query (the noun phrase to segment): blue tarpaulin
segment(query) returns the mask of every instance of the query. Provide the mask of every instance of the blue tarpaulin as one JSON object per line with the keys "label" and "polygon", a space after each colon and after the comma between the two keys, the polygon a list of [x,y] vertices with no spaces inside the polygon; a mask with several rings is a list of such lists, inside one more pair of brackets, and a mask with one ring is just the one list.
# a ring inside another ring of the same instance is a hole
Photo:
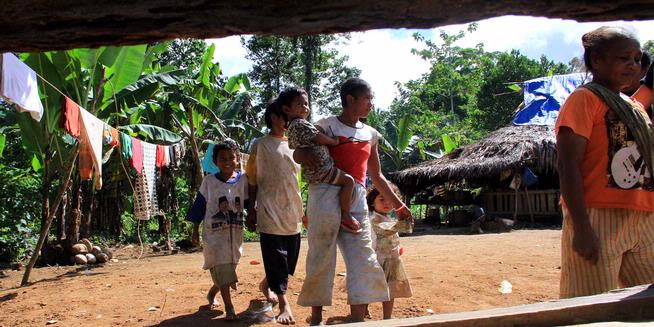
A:
{"label": "blue tarpaulin", "polygon": [[205,174],[215,174],[220,172],[220,168],[216,166],[213,160],[213,155],[215,144],[212,143],[208,145],[208,147],[205,156],[201,162],[202,166],[202,168]]}
{"label": "blue tarpaulin", "polygon": [[559,110],[567,96],[571,94],[574,89],[590,80],[590,74],[580,73],[549,76],[535,79],[524,82],[523,90],[525,107],[514,116],[513,125],[554,125],[558,116]]}

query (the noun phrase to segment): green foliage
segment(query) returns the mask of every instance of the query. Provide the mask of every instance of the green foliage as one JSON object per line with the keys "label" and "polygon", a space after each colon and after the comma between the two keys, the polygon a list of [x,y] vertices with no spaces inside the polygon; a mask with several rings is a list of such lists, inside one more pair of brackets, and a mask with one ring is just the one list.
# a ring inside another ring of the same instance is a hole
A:
{"label": "green foliage", "polygon": [[447,154],[451,152],[457,148],[458,146],[458,144],[454,141],[453,141],[449,135],[443,133],[442,138],[444,150],[444,154]]}
{"label": "green foliage", "polygon": [[303,87],[308,93],[310,105],[320,113],[334,113],[340,111],[341,106],[339,92],[340,85],[348,78],[360,76],[360,70],[346,65],[347,57],[330,48],[330,44],[348,38],[348,35],[314,35],[295,37],[261,36],[242,37],[241,42],[247,51],[246,57],[254,62],[252,69],[248,74],[255,86],[259,91],[259,101],[264,104],[275,97],[285,88],[291,86]]}
{"label": "green foliage", "polygon": [[[410,114],[412,118],[409,128],[423,143],[425,149],[429,151],[447,153],[457,146],[470,143],[498,128],[509,124],[523,97],[519,83],[538,77],[569,72],[565,64],[555,63],[543,56],[538,60],[532,60],[515,50],[508,52],[485,52],[482,43],[470,48],[458,46],[456,42],[466,36],[466,30],[451,35],[441,30],[438,41],[432,41],[419,34],[415,34],[414,38],[422,44],[422,48],[411,50],[418,56],[431,64],[430,70],[418,79],[402,84],[397,84],[400,95],[393,101],[389,119],[396,120]],[[476,24],[470,24],[467,33],[477,30]]]}
{"label": "green foliage", "polygon": [[8,154],[0,164],[0,262],[13,262],[21,259],[32,250],[38,236],[38,230],[40,223],[40,216],[41,200],[39,188],[40,182],[38,175],[28,169],[24,169],[7,166],[5,162],[12,161],[10,156],[13,151],[12,147],[20,146],[19,141],[10,143],[7,148]]}
{"label": "green foliage", "polygon": [[649,40],[645,42],[642,47],[643,52],[647,52],[650,56],[651,59],[654,55],[654,40]]}
{"label": "green foliage", "polygon": [[151,45],[150,48],[151,48],[163,45],[165,50],[154,59],[154,64],[161,67],[168,66],[174,67],[176,69],[188,69],[191,71],[195,71],[202,64],[204,55],[206,54],[207,45],[204,40],[194,39],[179,39],[169,42],[164,42]]}
{"label": "green foliage", "polygon": [[567,73],[565,65],[553,63],[543,56],[539,61],[530,59],[523,55],[516,49],[509,52],[502,52],[486,53],[487,59],[483,68],[482,81],[477,92],[476,100],[477,108],[471,112],[471,117],[479,124],[478,129],[484,132],[495,130],[510,123],[518,107],[524,99],[521,88],[515,83],[553,74]]}

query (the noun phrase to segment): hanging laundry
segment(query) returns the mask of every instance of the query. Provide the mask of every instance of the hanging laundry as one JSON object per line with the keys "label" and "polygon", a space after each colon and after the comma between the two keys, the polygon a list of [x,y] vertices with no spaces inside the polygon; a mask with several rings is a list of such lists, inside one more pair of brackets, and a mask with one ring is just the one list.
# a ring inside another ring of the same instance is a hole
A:
{"label": "hanging laundry", "polygon": [[213,159],[213,155],[215,144],[211,143],[208,147],[204,157],[201,163],[202,164],[202,168],[205,174],[215,174],[219,172],[220,172],[220,168],[216,166]]}
{"label": "hanging laundry", "polygon": [[150,199],[147,191],[148,187],[147,180],[144,174],[138,174],[135,185],[134,204],[134,215],[136,219],[143,220],[148,220],[152,214],[151,210]]}
{"label": "hanging laundry", "polygon": [[63,100],[63,117],[62,115],[63,127],[67,133],[76,138],[79,137],[81,131],[80,120],[80,109],[79,105],[64,95]]}
{"label": "hanging laundry", "polygon": [[132,156],[132,143],[131,138],[128,134],[120,132],[119,131],[119,136],[120,142],[121,152],[123,156],[126,160],[131,160]]}
{"label": "hanging laundry", "polygon": [[185,144],[184,142],[180,142],[176,144],[175,145],[175,150],[174,148],[175,154],[175,162],[177,167],[179,167],[180,166],[184,156],[185,156],[186,151]]}
{"label": "hanging laundry", "polygon": [[116,128],[112,127],[109,127],[109,129],[111,137],[109,144],[112,148],[114,148],[120,145],[119,142],[119,132]]}
{"label": "hanging laundry", "polygon": [[18,110],[30,112],[31,117],[36,121],[40,121],[43,114],[43,106],[39,96],[36,72],[11,53],[2,53],[2,78],[0,81],[0,94],[9,102],[15,104]]}
{"label": "hanging laundry", "polygon": [[80,145],[79,161],[80,171],[80,177],[84,180],[91,179],[93,171],[95,172],[96,180],[96,189],[100,189],[102,185],[102,138],[104,127],[104,123],[93,115],[83,108],[80,108],[81,116],[81,131],[79,139]]}
{"label": "hanging laundry", "polygon": [[165,162],[165,150],[163,145],[156,145],[156,166],[157,168],[161,168],[164,166]]}
{"label": "hanging laundry", "polygon": [[167,149],[169,150],[170,166],[172,168],[176,168],[178,167],[176,162],[175,151],[175,146],[177,145],[172,145]]}
{"label": "hanging laundry", "polygon": [[141,141],[133,137],[131,137],[132,149],[132,155],[130,159],[130,163],[139,174],[141,174],[143,169],[143,159],[144,161],[142,145]]}
{"label": "hanging laundry", "polygon": [[141,142],[142,147],[143,151],[143,174],[145,175],[147,183],[147,189],[148,197],[150,202],[150,206],[151,214],[156,215],[158,211],[156,192],[156,165],[157,145],[146,142]]}
{"label": "hanging laundry", "polygon": [[103,132],[103,144],[108,145],[109,145],[111,141],[110,126],[106,124],[105,124]]}
{"label": "hanging laundry", "polygon": [[170,165],[170,146],[166,145],[167,146],[163,146],[163,151],[164,155],[163,166],[166,167]]}

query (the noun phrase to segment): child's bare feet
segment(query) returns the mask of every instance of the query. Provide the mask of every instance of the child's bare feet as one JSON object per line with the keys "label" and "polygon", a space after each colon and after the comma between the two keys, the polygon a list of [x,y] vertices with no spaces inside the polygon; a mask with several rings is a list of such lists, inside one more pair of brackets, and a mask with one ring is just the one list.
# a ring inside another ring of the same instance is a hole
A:
{"label": "child's bare feet", "polygon": [[209,304],[209,310],[212,310],[216,308],[218,304],[217,303],[215,299],[215,297],[218,291],[219,291],[219,287],[213,285],[209,291],[207,295],[207,299]]}
{"label": "child's bare feet", "polygon": [[280,304],[280,313],[276,318],[277,322],[281,324],[289,325],[293,325],[296,322],[293,315],[289,304],[283,303],[285,304]]}
{"label": "child's bare feet", "polygon": [[352,217],[348,214],[344,215],[342,215],[341,220],[341,225],[340,225],[342,229],[348,232],[356,234],[360,233],[362,230],[361,226],[357,220]]}
{"label": "child's bare feet", "polygon": [[265,278],[260,282],[259,287],[259,289],[263,294],[268,302],[270,302],[274,305],[275,305],[280,302],[279,301],[278,297],[275,293],[271,291],[269,287],[268,286],[267,281]]}

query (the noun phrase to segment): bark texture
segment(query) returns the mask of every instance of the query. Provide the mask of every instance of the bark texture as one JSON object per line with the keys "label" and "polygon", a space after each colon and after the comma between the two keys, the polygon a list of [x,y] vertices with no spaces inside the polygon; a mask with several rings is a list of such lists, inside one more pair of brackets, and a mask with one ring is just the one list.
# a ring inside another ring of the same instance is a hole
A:
{"label": "bark texture", "polygon": [[333,0],[311,1],[245,0],[237,1],[199,0],[143,0],[139,1],[113,0],[86,1],[82,0],[4,0],[0,10],[0,29],[3,35],[0,51],[40,51],[109,45],[139,44],[175,38],[216,38],[240,34],[260,34],[299,35],[366,30],[380,28],[427,28],[472,21],[504,15],[525,15],[572,19],[579,21],[641,20],[654,18],[654,7],[650,0],[609,0],[587,1],[551,0],[547,1],[521,0],[488,1],[484,0],[419,0],[415,1],[395,0]]}

